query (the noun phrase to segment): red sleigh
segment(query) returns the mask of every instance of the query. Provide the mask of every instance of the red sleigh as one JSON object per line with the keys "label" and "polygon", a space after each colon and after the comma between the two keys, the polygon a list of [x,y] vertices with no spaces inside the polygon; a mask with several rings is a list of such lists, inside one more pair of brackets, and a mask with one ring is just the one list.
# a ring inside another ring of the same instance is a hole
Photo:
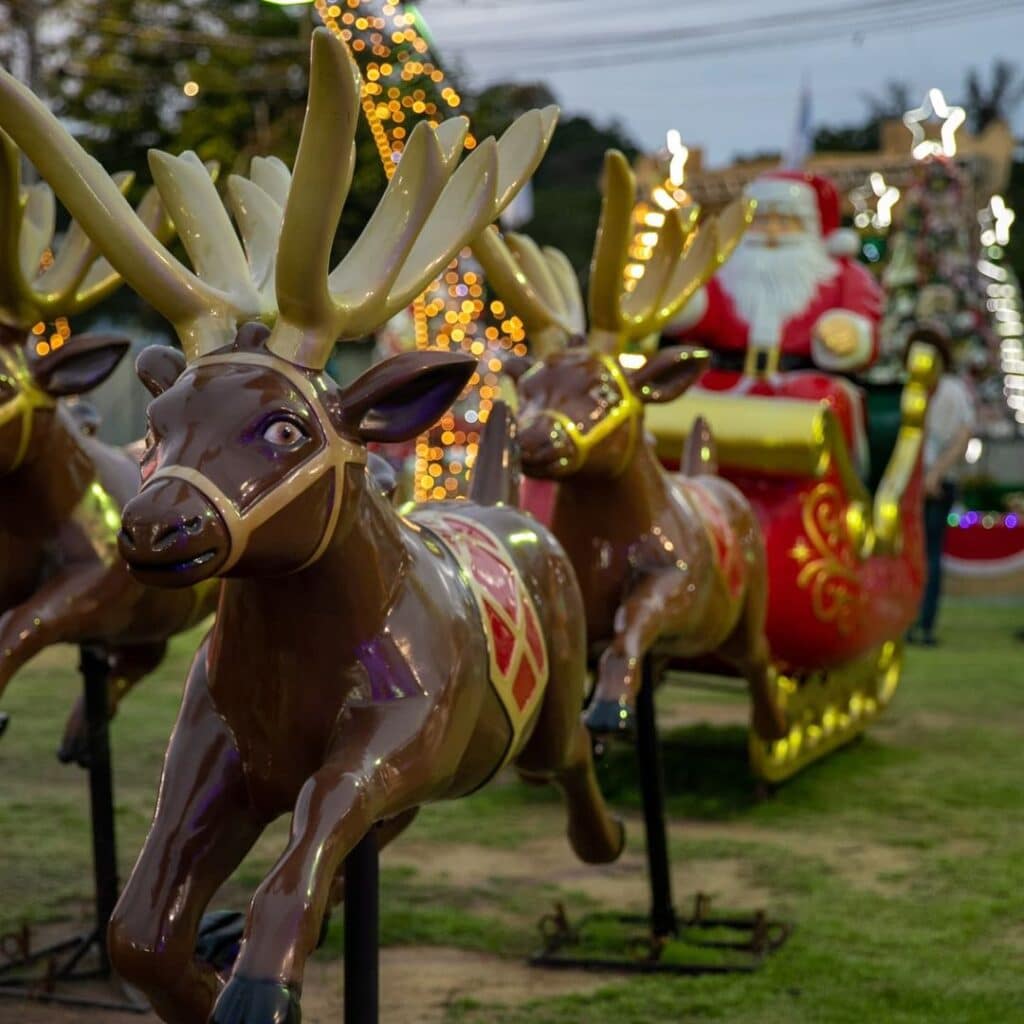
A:
{"label": "red sleigh", "polygon": [[768,557],[769,595],[766,634],[779,671],[778,698],[792,724],[787,737],[769,743],[751,732],[751,756],[754,769],[764,779],[777,782],[857,735],[890,702],[901,675],[903,635],[915,617],[924,579],[921,452],[924,415],[937,372],[933,348],[918,343],[908,356],[908,379],[902,391],[895,443],[877,485],[871,492],[855,468],[845,430],[829,397],[813,400],[763,394],[692,389],[675,402],[649,407],[646,424],[664,461],[676,462],[698,415],[706,421],[715,442],[720,473],[738,486],[753,505],[764,533]]}

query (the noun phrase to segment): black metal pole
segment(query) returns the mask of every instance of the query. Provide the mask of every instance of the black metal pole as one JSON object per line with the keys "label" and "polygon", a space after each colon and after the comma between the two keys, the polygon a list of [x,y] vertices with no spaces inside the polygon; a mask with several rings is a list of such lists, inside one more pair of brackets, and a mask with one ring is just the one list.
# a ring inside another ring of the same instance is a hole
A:
{"label": "black metal pole", "polygon": [[98,647],[84,644],[80,650],[80,670],[84,682],[89,761],[89,777],[94,865],[97,940],[100,968],[104,976],[110,976],[110,967],[106,942],[107,928],[118,897],[118,884],[112,774],[108,725],[108,707],[109,663],[106,651]]}
{"label": "black metal pole", "polygon": [[673,902],[664,809],[664,783],[659,740],[656,725],[654,694],[655,681],[651,656],[643,659],[641,684],[636,706],[637,732],[636,739],[645,824],[648,871],[651,894],[651,925],[653,936],[661,938],[678,934],[678,925]]}
{"label": "black metal pole", "polygon": [[375,834],[372,828],[347,857],[345,868],[344,934],[345,962],[344,1024],[377,1024],[379,1013],[379,853]]}

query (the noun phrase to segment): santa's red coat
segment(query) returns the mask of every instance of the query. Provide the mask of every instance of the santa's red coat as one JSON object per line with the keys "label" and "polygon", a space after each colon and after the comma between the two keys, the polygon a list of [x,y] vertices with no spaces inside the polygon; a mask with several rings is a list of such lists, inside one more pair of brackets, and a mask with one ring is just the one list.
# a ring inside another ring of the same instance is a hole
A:
{"label": "santa's red coat", "polygon": [[[869,272],[860,264],[847,258],[837,258],[837,274],[820,285],[813,299],[803,311],[787,320],[783,325],[780,349],[785,354],[814,360],[812,341],[816,325],[823,315],[836,310],[851,314],[860,335],[856,364],[842,369],[862,368],[875,360],[878,349],[878,329],[882,314],[883,298],[881,289]],[[667,328],[666,336],[674,341],[697,343],[719,351],[744,352],[748,346],[750,327],[738,312],[732,298],[714,277],[676,323]]]}

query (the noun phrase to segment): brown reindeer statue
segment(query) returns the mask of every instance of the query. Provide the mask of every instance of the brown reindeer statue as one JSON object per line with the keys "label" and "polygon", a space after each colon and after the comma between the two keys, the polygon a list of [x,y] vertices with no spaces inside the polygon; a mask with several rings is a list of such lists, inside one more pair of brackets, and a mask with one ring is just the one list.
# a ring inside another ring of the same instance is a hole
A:
{"label": "brown reindeer statue", "polygon": [[[144,232],[110,181],[34,98],[7,78],[0,82],[0,119],[133,287],[176,325],[186,355],[158,347],[140,356],[138,372],[153,395],[143,489],[124,509],[120,548],[139,581],[174,588],[224,576],[216,623],[193,663],[167,756],[153,825],[110,925],[109,948],[117,971],[145,992],[160,1017],[176,1024],[295,1024],[304,972],[345,856],[377,822],[382,842],[402,830],[422,803],[471,793],[510,760],[526,777],[558,783],[567,799],[570,845],[587,862],[611,861],[622,849],[622,831],[600,798],[581,714],[586,665],[583,605],[569,561],[553,536],[517,509],[489,500],[430,504],[401,518],[368,477],[366,442],[407,440],[431,425],[466,385],[476,361],[460,354],[423,350],[393,357],[342,389],[322,370],[336,341],[363,336],[410,302],[504,208],[539,163],[554,127],[556,110],[529,112],[498,141],[484,140],[460,166],[466,120],[416,126],[374,216],[340,265],[330,271],[331,244],[352,176],[361,81],[345,45],[321,28],[313,34],[309,105],[279,233],[257,232],[239,217],[251,262],[272,268],[273,289],[251,289],[245,254],[223,208],[185,182],[190,170],[169,160],[155,177],[196,270],[186,270]],[[203,908],[271,820],[292,812],[289,844],[253,897],[241,950],[227,980],[198,962],[191,953]]]}
{"label": "brown reindeer statue", "polygon": [[[20,151],[0,132],[0,605],[0,695],[17,670],[40,650],[55,643],[101,642],[110,655],[112,674],[108,704],[112,715],[124,694],[162,660],[168,637],[194,624],[214,609],[215,587],[209,584],[178,593],[154,590],[133,580],[116,549],[121,507],[139,490],[139,466],[127,453],[88,436],[58,399],[90,390],[107,377],[128,349],[128,341],[96,335],[37,337],[31,330],[36,324],[84,312],[120,286],[121,278],[74,221],[59,246],[54,244],[55,206],[53,193],[46,184],[20,187]],[[86,760],[84,710],[80,699],[68,719],[59,753],[62,760]],[[143,229],[170,237],[158,195],[151,188],[137,211]],[[117,188],[127,191],[133,176],[117,175]]]}
{"label": "brown reindeer statue", "polygon": [[[589,333],[575,275],[565,256],[555,249],[540,250],[528,237],[511,235],[505,240],[491,227],[473,245],[492,287],[540,342],[541,357],[518,378],[519,438],[525,475],[558,482],[551,527],[569,555],[585,596],[590,654],[598,659],[595,691],[587,715],[588,726],[601,734],[630,728],[642,659],[651,651],[686,658],[716,657],[729,664],[750,682],[755,728],[769,738],[784,729],[770,698],[772,673],[764,631],[767,580],[763,541],[754,513],[739,490],[708,472],[692,477],[668,473],[660,464],[642,426],[645,403],[672,401],[694,381],[706,364],[707,352],[681,347],[661,350],[634,369],[626,369],[617,357],[626,342],[655,333],[675,315],[732,250],[750,218],[749,206],[738,202],[698,231],[675,210],[667,213],[646,272],[633,291],[625,290],[625,265],[632,228],[636,186],[631,169],[620,152],[606,155],[603,207],[591,269]],[[688,463],[707,466],[711,458],[689,453]]]}

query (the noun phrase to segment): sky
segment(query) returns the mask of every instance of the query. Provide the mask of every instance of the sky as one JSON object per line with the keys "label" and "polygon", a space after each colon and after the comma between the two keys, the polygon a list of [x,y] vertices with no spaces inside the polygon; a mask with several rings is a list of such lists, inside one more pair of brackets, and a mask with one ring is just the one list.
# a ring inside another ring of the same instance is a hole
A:
{"label": "sky", "polygon": [[[881,94],[888,79],[907,81],[918,103],[930,87],[939,86],[950,103],[962,99],[966,70],[981,67],[986,80],[994,59],[1004,57],[1024,70],[1019,43],[1024,36],[1024,0],[747,0],[421,0],[420,9],[432,34],[436,52],[445,65],[459,65],[473,88],[499,81],[546,81],[567,113],[584,113],[602,123],[616,118],[645,150],[662,149],[667,129],[678,128],[686,145],[705,147],[705,166],[727,165],[736,154],[785,149],[793,134],[801,82],[810,83],[813,123],[836,125],[864,120],[863,93]],[[1024,136],[1024,102],[1012,117],[1015,134]]]}

